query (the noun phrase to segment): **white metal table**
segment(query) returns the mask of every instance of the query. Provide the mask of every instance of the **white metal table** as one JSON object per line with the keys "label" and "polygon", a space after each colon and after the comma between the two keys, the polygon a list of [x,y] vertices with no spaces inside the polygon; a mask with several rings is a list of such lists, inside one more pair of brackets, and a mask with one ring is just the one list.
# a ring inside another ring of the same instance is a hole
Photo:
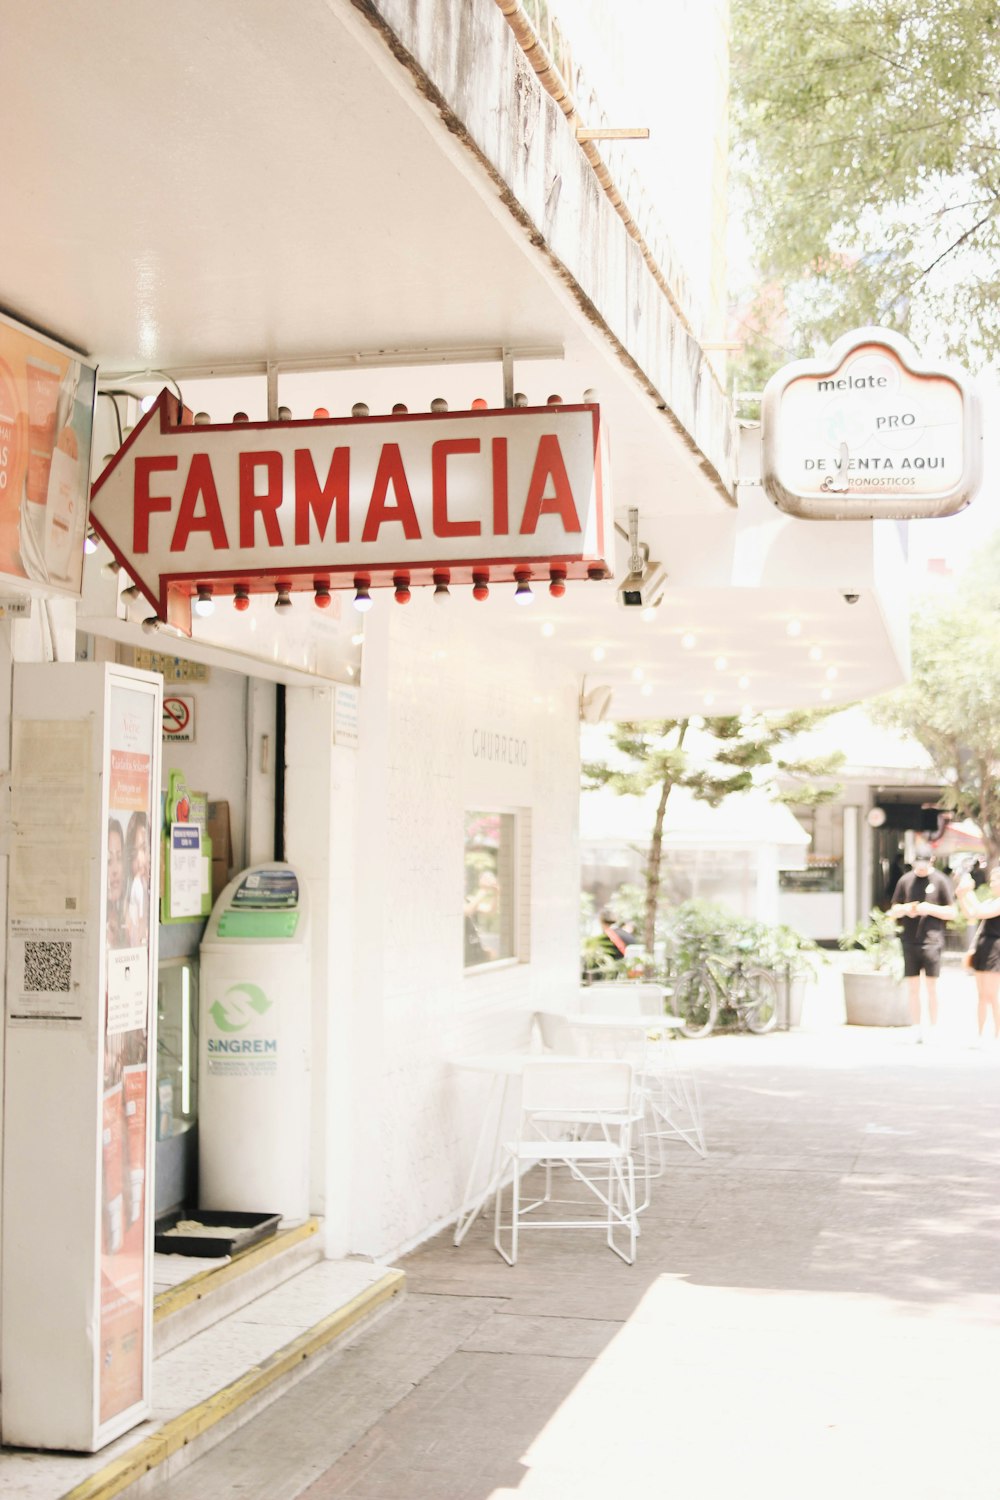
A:
{"label": "white metal table", "polygon": [[[455,1227],[453,1242],[456,1246],[461,1244],[472,1224],[499,1187],[503,1175],[502,1128],[505,1110],[510,1097],[512,1084],[520,1080],[526,1063],[537,1059],[575,1061],[579,1058],[560,1058],[557,1054],[523,1051],[522,1052],[471,1054],[452,1059],[452,1066],[462,1070],[489,1075],[490,1082],[480,1127],[463,1197],[463,1205]],[[484,1181],[482,1176],[483,1166],[488,1160],[488,1168]]]}

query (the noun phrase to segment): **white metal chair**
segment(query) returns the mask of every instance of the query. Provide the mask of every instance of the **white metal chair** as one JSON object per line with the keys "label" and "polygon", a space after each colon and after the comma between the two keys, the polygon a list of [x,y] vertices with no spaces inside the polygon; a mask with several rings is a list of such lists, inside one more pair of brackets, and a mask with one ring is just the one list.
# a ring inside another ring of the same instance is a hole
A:
{"label": "white metal chair", "polygon": [[[572,1018],[564,1013],[539,1011],[535,1013],[535,1021],[545,1050],[566,1057],[589,1055],[586,1048],[572,1025]],[[630,1106],[629,1117],[643,1170],[643,1197],[635,1211],[642,1212],[648,1207],[651,1199],[651,1178],[650,1157],[644,1139],[646,1114],[643,1102],[636,1091]],[[588,1111],[575,1114],[564,1111],[556,1118],[550,1117],[553,1123],[576,1126],[581,1133],[586,1133],[598,1123]],[[551,1171],[547,1175],[545,1200],[566,1202],[575,1200],[552,1200],[551,1195]]]}
{"label": "white metal chair", "polygon": [[[602,1039],[605,1051],[630,1059],[635,1069],[637,1085],[643,1095],[649,1117],[644,1134],[648,1141],[657,1143],[658,1164],[653,1176],[660,1176],[664,1168],[662,1141],[680,1139],[703,1157],[707,1154],[698,1080],[684,1062],[668,1028],[658,1030],[652,1025],[644,1037],[631,1033],[606,1032]],[[667,991],[657,983],[641,982],[610,982],[579,988],[580,1015],[620,1016],[624,1019],[664,1017]],[[591,1040],[591,1053],[596,1045],[596,1038]]]}
{"label": "white metal chair", "polygon": [[[517,1261],[519,1233],[526,1228],[550,1229],[605,1228],[609,1248],[628,1264],[633,1264],[638,1232],[634,1165],[631,1147],[633,1075],[628,1061],[579,1059],[546,1060],[542,1058],[525,1063],[522,1081],[522,1108],[517,1138],[504,1146],[513,1175],[511,1217],[506,1225],[503,1220],[503,1186],[497,1191],[493,1240],[498,1253],[512,1267]],[[554,1201],[550,1195],[552,1166],[564,1167],[606,1210],[603,1216],[548,1219],[533,1212]],[[522,1172],[538,1165],[546,1168],[546,1191],[541,1197],[522,1203]],[[572,1128],[585,1118],[596,1133],[553,1139],[553,1130]],[[606,1186],[584,1169],[597,1166],[607,1168]],[[616,1243],[615,1229],[628,1231],[628,1253]],[[510,1234],[510,1252],[502,1244],[505,1231]]]}

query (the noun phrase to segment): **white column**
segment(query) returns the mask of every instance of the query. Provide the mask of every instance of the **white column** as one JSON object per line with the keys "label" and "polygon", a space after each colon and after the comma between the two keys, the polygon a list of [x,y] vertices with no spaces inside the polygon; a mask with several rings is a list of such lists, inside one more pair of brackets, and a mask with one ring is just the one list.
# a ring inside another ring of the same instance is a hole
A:
{"label": "white column", "polygon": [[861,917],[861,902],[859,856],[859,807],[847,804],[843,810],[843,931],[852,928]]}

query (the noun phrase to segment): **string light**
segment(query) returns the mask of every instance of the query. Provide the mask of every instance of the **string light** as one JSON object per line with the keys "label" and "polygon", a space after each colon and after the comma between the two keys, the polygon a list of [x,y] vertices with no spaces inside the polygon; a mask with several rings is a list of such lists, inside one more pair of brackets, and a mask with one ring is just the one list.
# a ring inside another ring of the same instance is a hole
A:
{"label": "string light", "polygon": [[522,606],[534,604],[534,596],[530,584],[530,573],[525,571],[516,571],[515,576],[516,586],[515,595],[515,603]]}
{"label": "string light", "polygon": [[212,587],[208,585],[200,584],[197,587],[196,597],[193,604],[194,612],[200,617],[204,618],[214,614],[215,606]]}

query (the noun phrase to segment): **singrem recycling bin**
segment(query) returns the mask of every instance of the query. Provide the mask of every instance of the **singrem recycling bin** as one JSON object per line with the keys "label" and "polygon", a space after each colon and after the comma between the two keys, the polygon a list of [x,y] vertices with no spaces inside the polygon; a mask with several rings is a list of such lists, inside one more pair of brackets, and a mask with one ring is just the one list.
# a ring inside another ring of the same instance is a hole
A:
{"label": "singrem recycling bin", "polygon": [[310,1050],[309,918],[306,891],[294,869],[282,863],[252,866],[229,883],[214,906],[201,946],[199,1054],[199,1205],[203,1209],[280,1213],[286,1220],[305,1220],[309,1209]]}

